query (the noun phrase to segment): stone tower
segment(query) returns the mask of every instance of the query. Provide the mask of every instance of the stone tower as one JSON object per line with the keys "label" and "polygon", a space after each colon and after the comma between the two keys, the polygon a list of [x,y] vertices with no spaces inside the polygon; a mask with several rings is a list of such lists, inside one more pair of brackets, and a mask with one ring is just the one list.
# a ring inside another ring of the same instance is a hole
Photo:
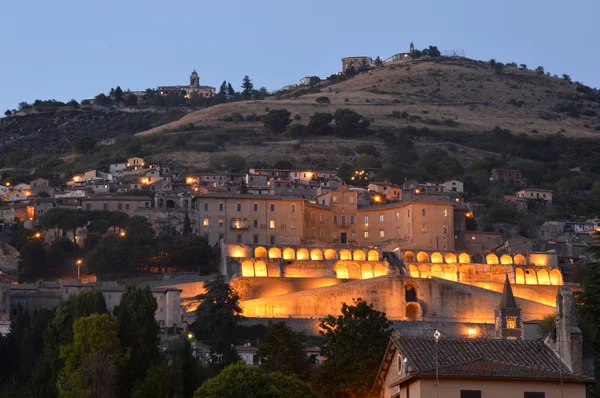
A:
{"label": "stone tower", "polygon": [[410,53],[411,55],[414,54],[414,45],[412,41],[410,44]]}
{"label": "stone tower", "polygon": [[199,85],[199,77],[198,73],[195,70],[191,73],[190,78],[190,86],[198,87]]}
{"label": "stone tower", "polygon": [[523,339],[522,309],[517,306],[507,274],[506,276],[504,287],[499,307],[495,311],[495,335],[496,339],[501,339],[512,340]]}

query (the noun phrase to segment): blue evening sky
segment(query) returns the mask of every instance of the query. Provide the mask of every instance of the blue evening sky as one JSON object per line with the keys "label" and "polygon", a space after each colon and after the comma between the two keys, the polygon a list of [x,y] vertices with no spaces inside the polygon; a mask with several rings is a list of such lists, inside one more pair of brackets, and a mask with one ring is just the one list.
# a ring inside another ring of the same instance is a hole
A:
{"label": "blue evening sky", "polygon": [[569,73],[573,78],[594,87],[600,86],[600,53],[598,49],[600,0],[417,0],[374,0],[368,1],[346,0],[219,0],[215,1],[159,0],[2,0],[0,7],[0,110],[16,108],[19,101],[31,102],[37,98],[62,100],[90,98],[117,85],[134,90],[163,85],[187,84],[190,72],[195,68],[199,72],[202,84],[218,87],[223,80],[229,80],[238,90],[243,76],[248,74],[257,88],[264,86],[271,90],[293,83],[307,75],[327,76],[340,70],[340,58],[353,55],[386,56],[405,51],[412,40],[418,50],[432,44],[441,49],[463,48],[469,58],[524,63],[531,68],[541,65],[554,74]]}

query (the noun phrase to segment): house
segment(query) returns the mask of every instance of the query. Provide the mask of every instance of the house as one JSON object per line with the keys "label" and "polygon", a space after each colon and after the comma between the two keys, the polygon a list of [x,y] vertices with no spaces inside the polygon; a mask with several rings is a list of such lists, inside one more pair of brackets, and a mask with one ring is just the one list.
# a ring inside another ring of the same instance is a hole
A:
{"label": "house", "polygon": [[281,91],[289,91],[294,89],[298,87],[298,85],[296,84],[290,84],[292,85],[287,85],[282,87],[280,90]]}
{"label": "house", "polygon": [[54,195],[54,190],[50,185],[50,184],[49,180],[42,178],[38,178],[33,180],[30,182],[31,189],[30,189],[32,196],[38,196],[40,193],[44,192],[50,196]]}
{"label": "house", "polygon": [[[557,295],[557,326],[555,335],[548,336],[545,340],[523,341],[519,336],[522,325],[512,291],[506,289],[507,282],[500,305],[497,310],[496,339],[474,338],[446,338],[437,331],[431,336],[413,337],[401,336],[398,332],[391,337],[374,384],[373,396],[384,398],[427,398],[431,397],[488,398],[522,397],[527,398],[556,398],[561,397],[586,398],[586,386],[595,382],[594,378],[583,374],[582,336],[575,317],[575,302],[573,293],[565,288],[560,288]],[[502,330],[512,333],[502,337]]]}
{"label": "house", "polygon": [[305,86],[310,85],[311,76],[306,76],[299,80],[299,86]]}
{"label": "house", "polygon": [[11,193],[10,193],[8,197],[8,201],[11,202],[16,202],[28,200],[31,192],[27,192],[15,191]]}
{"label": "house", "polygon": [[22,183],[15,185],[12,187],[14,191],[15,190],[21,191],[26,190],[30,190],[31,188],[30,184]]}
{"label": "house", "polygon": [[502,233],[498,232],[466,231],[465,244],[466,250],[471,251],[484,251],[494,249],[498,247],[504,243]]}
{"label": "house", "polygon": [[384,195],[386,200],[391,201],[402,201],[402,187],[398,185],[387,182],[373,182],[368,185],[368,189],[372,192],[375,192]]}
{"label": "house", "polygon": [[109,169],[110,174],[114,174],[127,170],[127,163],[116,163],[114,164],[110,164]]}
{"label": "house", "polygon": [[552,203],[552,199],[553,191],[549,190],[534,188],[525,188],[515,193],[515,196],[529,200],[536,200],[545,202]]}
{"label": "house", "polygon": [[136,170],[143,168],[147,165],[146,164],[143,158],[137,157],[132,157],[134,158],[129,158],[127,162],[127,166],[131,171],[131,169]]}
{"label": "house", "polygon": [[491,172],[491,181],[497,182],[502,181],[513,181],[520,184],[523,180],[522,172],[518,170],[494,168]]}
{"label": "house", "polygon": [[366,56],[353,56],[349,57],[341,58],[342,66],[342,73],[346,71],[350,66],[353,66],[356,72],[362,65],[369,67],[373,64],[373,58]]}
{"label": "house", "polygon": [[445,182],[441,185],[449,192],[453,192],[464,193],[464,186],[463,182],[456,180],[450,180]]}
{"label": "house", "polygon": [[158,86],[157,89],[161,96],[176,95],[184,95],[186,99],[196,96],[208,98],[214,96],[217,88],[210,86],[201,86],[199,83],[200,79],[198,73],[194,70],[191,74],[189,78],[189,85],[163,86]]}
{"label": "house", "polygon": [[528,210],[528,204],[527,199],[522,198],[517,196],[509,195],[505,195],[504,198],[504,202],[507,203],[514,205],[519,213],[526,213]]}

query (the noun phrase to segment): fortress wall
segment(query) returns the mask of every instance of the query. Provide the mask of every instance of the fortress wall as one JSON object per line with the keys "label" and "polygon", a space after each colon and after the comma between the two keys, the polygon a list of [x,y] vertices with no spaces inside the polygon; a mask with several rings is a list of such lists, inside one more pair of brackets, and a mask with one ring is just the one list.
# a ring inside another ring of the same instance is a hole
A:
{"label": "fortress wall", "polygon": [[[564,287],[568,288],[573,291],[582,291],[582,287],[570,286],[540,285],[533,285],[511,284],[512,289],[515,297],[533,301],[555,307],[556,303],[556,297],[559,288]],[[479,282],[465,282],[465,283],[485,289],[497,292],[502,293],[504,284],[503,283]]]}
{"label": "fortress wall", "polygon": [[336,274],[333,269],[335,261],[328,261],[294,261],[283,266],[283,276],[295,278],[299,277],[314,278],[335,278]]}
{"label": "fortress wall", "polygon": [[230,283],[239,294],[242,300],[247,300],[271,297],[281,295],[293,293],[305,290],[314,289],[348,282],[348,280],[331,278],[258,278],[246,278],[243,277],[239,278],[233,278]]}

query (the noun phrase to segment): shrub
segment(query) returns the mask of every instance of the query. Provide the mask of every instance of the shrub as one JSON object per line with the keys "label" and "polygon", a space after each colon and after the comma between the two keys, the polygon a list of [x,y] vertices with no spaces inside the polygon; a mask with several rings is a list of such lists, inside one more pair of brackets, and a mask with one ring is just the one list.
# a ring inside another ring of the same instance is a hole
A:
{"label": "shrub", "polygon": [[275,109],[270,111],[262,117],[262,121],[265,127],[275,134],[281,133],[285,131],[287,126],[293,121],[290,119],[291,113],[286,109]]}
{"label": "shrub", "polygon": [[288,126],[284,133],[285,135],[290,137],[293,138],[301,138],[305,129],[305,126],[299,123],[293,123]]}
{"label": "shrub", "polygon": [[329,97],[323,96],[319,97],[318,97],[314,100],[319,104],[330,104],[330,100]]}
{"label": "shrub", "polygon": [[262,116],[258,115],[254,112],[250,114],[248,114],[245,118],[245,120],[251,122],[259,122],[262,120]]}
{"label": "shrub", "polygon": [[355,147],[355,151],[359,154],[365,154],[370,155],[376,157],[380,157],[379,152],[376,147],[372,144],[360,144]]}

